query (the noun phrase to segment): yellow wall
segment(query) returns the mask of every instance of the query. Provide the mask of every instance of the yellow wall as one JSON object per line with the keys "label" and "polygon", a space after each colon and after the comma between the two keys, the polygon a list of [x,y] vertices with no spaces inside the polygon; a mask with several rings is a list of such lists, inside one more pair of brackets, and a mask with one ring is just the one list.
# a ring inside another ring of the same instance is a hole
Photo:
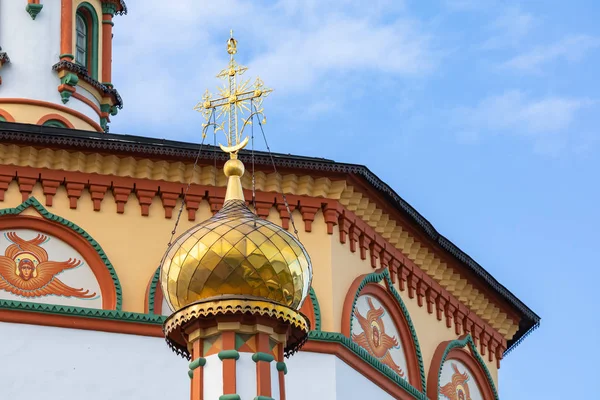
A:
{"label": "yellow wall", "polygon": [[[156,196],[150,208],[150,216],[142,217],[138,199],[132,194],[126,205],[124,214],[118,214],[112,193],[107,193],[102,203],[102,210],[95,213],[89,192],[85,191],[79,200],[77,209],[70,209],[65,189],[61,186],[53,199],[53,205],[48,210],[77,224],[99,242],[117,272],[123,289],[123,311],[143,312],[146,288],[164,253],[174,225],[174,219],[164,219],[164,211],[160,199]],[[314,269],[313,287],[319,300],[323,331],[340,332],[344,301],[350,286],[357,276],[373,272],[369,259],[361,260],[359,251],[352,253],[348,242],[344,245],[339,242],[338,229],[328,236],[322,213],[317,214],[310,233],[304,232],[304,223],[300,214],[295,210],[294,216],[300,239],[311,256]],[[440,342],[457,338],[453,328],[446,328],[445,321],[437,321],[435,314],[428,314],[426,307],[419,307],[416,299],[409,299],[406,292],[399,292],[410,314],[417,333],[427,375],[434,352]],[[188,222],[185,209],[178,229],[178,235],[211,215],[208,203],[203,201],[198,211],[196,222]],[[12,182],[6,192],[4,202],[0,202],[0,208],[14,207],[23,202],[16,182]],[[45,198],[41,187],[38,183],[31,194],[44,204]],[[484,357],[493,379],[497,383],[497,370],[495,362],[489,363]],[[272,208],[268,219],[275,223],[280,223],[278,212]],[[175,217],[179,209],[179,203],[172,213]]]}
{"label": "yellow wall", "polygon": [[75,128],[78,129],[90,131],[97,131],[94,127],[81,119],[76,117],[71,114],[53,108],[29,104],[16,104],[0,103],[0,109],[4,110],[12,116],[16,122],[30,124],[36,124],[43,116],[50,114],[57,114],[65,118],[72,123]]}

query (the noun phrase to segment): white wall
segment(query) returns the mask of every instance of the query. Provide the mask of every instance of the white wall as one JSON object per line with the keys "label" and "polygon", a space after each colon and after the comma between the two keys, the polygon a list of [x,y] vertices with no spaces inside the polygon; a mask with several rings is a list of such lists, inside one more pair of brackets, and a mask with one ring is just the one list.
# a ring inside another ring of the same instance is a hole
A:
{"label": "white wall", "polygon": [[[73,400],[83,398],[87,400],[102,400],[143,399],[148,400],[189,399],[190,381],[188,374],[188,362],[172,353],[163,339],[140,336],[0,322],[0,387],[2,391],[2,399],[27,400],[43,396],[44,400]],[[393,399],[388,394],[342,361],[331,355],[301,352],[287,359],[286,394],[288,400],[321,399]],[[205,369],[205,383],[214,385],[205,392],[218,397],[210,396],[205,400],[217,399],[222,393],[221,361],[214,355],[207,358],[207,363],[218,367]],[[248,375],[255,379],[256,364],[248,358],[238,364],[250,369]],[[240,388],[245,394],[252,385],[239,377]],[[246,396],[242,400],[252,399]]]}
{"label": "white wall", "polygon": [[[60,83],[57,73],[51,70],[52,66],[59,61],[60,47],[61,0],[43,1],[43,8],[34,21],[25,10],[27,1],[0,0],[0,46],[8,55],[11,62],[3,67],[0,71],[2,82],[0,86],[0,96],[6,98],[26,98],[46,101],[62,105],[60,94],[57,89]],[[90,107],[79,101],[74,102],[72,98],[65,106],[73,107],[96,121],[99,117]]]}
{"label": "white wall", "polygon": [[341,400],[364,399],[375,400],[394,399],[392,397],[362,375],[334,356],[325,354],[301,352],[286,360],[288,371],[286,378],[286,400],[303,400],[308,398],[319,399],[337,399]]}
{"label": "white wall", "polygon": [[188,362],[174,354],[167,346],[164,339],[130,335],[9,323],[0,323],[0,384],[2,399],[23,400],[42,398],[46,400],[73,400],[77,399],[96,400],[148,399],[189,399],[190,381],[188,374]]}

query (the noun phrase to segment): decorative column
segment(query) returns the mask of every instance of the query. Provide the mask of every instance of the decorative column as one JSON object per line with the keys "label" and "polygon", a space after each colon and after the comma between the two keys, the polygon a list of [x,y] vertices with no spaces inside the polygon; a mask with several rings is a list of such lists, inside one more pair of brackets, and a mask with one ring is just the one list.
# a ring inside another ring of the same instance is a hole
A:
{"label": "decorative column", "polygon": [[168,343],[174,351],[188,357],[190,361],[188,374],[191,379],[191,400],[232,400],[247,399],[268,400],[285,400],[285,376],[287,369],[284,359],[284,354],[294,352],[304,342],[308,326],[305,319],[294,310],[263,301],[252,301],[237,299],[194,304],[184,308],[170,316],[167,320],[164,328]]}
{"label": "decorative column", "polygon": [[117,9],[117,5],[112,2],[107,2],[103,1],[102,6],[102,50],[102,75],[101,80],[103,84],[112,87],[111,78],[112,54],[112,31],[114,24],[112,20]]}
{"label": "decorative column", "polygon": [[61,0],[61,27],[60,58],[61,60],[72,61],[74,60],[73,50],[72,46],[73,34],[73,0]]}

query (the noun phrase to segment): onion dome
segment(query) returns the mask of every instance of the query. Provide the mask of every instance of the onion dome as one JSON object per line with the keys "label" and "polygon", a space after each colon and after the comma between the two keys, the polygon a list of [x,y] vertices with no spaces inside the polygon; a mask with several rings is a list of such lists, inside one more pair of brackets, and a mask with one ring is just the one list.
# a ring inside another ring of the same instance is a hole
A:
{"label": "onion dome", "polygon": [[299,328],[296,337],[288,340],[287,350],[293,352],[305,339],[308,326],[305,318],[297,312],[307,297],[312,278],[312,268],[310,259],[304,247],[295,237],[279,226],[256,216],[245,204],[240,178],[244,172],[244,165],[236,158],[232,158],[225,163],[224,172],[229,179],[224,205],[214,216],[190,229],[178,238],[169,248],[161,264],[161,284],[165,298],[174,313],[165,323],[165,331],[169,345],[186,353],[182,332],[185,322],[217,313],[235,313],[266,314],[292,324]]}

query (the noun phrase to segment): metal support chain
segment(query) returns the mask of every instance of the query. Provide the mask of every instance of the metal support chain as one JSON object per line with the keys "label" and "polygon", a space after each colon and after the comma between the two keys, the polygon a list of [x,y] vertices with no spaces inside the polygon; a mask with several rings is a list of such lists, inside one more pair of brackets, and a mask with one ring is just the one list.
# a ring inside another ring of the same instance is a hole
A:
{"label": "metal support chain", "polygon": [[[274,159],[267,141],[266,137],[261,120],[258,118],[259,127],[260,127],[265,144],[275,173],[278,174],[277,169],[275,164]],[[285,207],[290,217],[290,219],[293,229],[295,235],[299,239],[298,231],[295,224],[292,213],[291,213],[287,199],[287,198],[282,188],[281,192]],[[258,115],[255,105],[254,110]]]}
{"label": "metal support chain", "polygon": [[[256,199],[255,175],[255,168],[254,145],[254,114],[252,114],[251,129],[251,152],[252,174],[252,203],[255,215],[257,218]],[[251,100],[251,108],[255,107],[254,106],[254,102],[255,101]],[[256,217],[254,221],[254,225],[256,228]]]}
{"label": "metal support chain", "polygon": [[[195,173],[198,162],[201,155],[205,140],[206,136],[206,128],[212,125],[214,130],[214,124],[209,123],[203,128],[202,139],[198,152],[195,159],[191,175],[189,181],[185,190],[183,194],[182,202],[179,210],[173,230],[171,232],[171,236],[168,243],[167,248],[170,248],[171,246],[178,227],[183,209],[186,203],[187,194],[191,186]],[[214,114],[214,109],[211,113]]]}

